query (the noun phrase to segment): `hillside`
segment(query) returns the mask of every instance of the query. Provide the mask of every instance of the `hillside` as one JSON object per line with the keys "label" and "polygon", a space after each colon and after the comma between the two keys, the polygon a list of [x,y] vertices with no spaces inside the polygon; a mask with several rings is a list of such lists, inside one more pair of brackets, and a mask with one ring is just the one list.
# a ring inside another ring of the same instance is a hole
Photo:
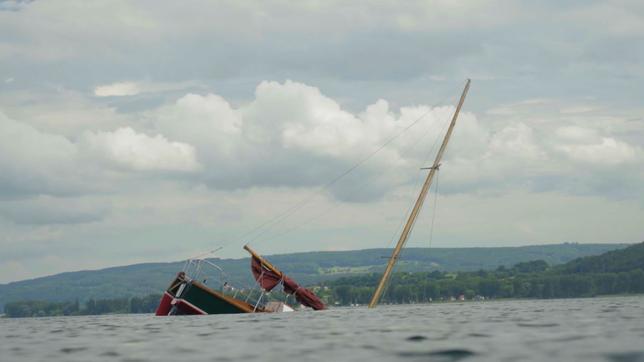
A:
{"label": "hillside", "polygon": [[[147,263],[116,267],[99,270],[70,272],[39,278],[0,285],[0,307],[9,301],[28,300],[63,301],[78,300],[141,296],[159,292],[166,288],[170,280],[183,266],[183,261],[170,263]],[[418,272],[423,271],[462,271],[493,270],[500,266],[510,266],[517,263],[541,259],[552,265],[558,265],[572,260],[576,258],[600,254],[617,249],[624,248],[627,244],[566,244],[514,247],[480,248],[410,248],[405,250],[400,261],[398,271]],[[267,256],[269,260],[303,284],[308,285],[343,277],[382,271],[390,253],[390,249],[369,249],[367,250],[327,252],[310,252]],[[227,279],[232,285],[243,286],[252,285],[248,259],[211,259],[228,273]]]}
{"label": "hillside", "polygon": [[[644,242],[623,249],[607,252],[601,255],[578,258],[562,265],[552,267],[542,260],[519,263],[509,268],[503,267],[492,271],[462,272],[453,273],[440,272],[398,273],[394,274],[382,299],[383,303],[424,303],[434,300],[448,300],[462,296],[466,299],[527,298],[574,298],[604,295],[644,293]],[[364,274],[366,275],[346,277],[324,283],[325,300],[341,305],[352,304],[365,304],[370,300],[380,276],[379,274]]]}
{"label": "hillside", "polygon": [[633,245],[627,248],[608,252],[601,255],[593,256],[589,256],[577,259],[565,264],[560,268],[562,272],[571,273],[613,273],[626,272],[638,269],[644,270],[644,242]]}

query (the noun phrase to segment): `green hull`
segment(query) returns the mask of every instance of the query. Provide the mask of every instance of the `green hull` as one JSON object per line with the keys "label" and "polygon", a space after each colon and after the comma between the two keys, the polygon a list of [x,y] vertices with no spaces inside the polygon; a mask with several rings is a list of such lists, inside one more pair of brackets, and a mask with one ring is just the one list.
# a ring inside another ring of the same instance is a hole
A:
{"label": "green hull", "polygon": [[242,301],[236,300],[231,300],[231,297],[225,297],[219,293],[212,291],[205,290],[203,286],[190,283],[187,285],[180,298],[191,304],[207,314],[225,314],[248,313],[253,311],[253,307]]}
{"label": "green hull", "polygon": [[200,282],[187,278],[183,272],[178,274],[162,297],[159,307],[157,308],[156,315],[163,315],[230,314],[264,312],[264,307],[256,307],[246,302],[224,294],[221,292],[213,289]]}

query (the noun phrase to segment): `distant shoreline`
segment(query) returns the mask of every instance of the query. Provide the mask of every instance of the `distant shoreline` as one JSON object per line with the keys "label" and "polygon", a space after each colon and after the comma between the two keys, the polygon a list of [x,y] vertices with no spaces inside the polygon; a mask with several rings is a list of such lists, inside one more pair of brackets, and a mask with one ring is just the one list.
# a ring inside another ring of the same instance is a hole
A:
{"label": "distant shoreline", "polygon": [[[564,244],[476,251],[456,249],[408,249],[400,263],[381,302],[398,304],[421,303],[461,297],[465,299],[543,299],[585,297],[589,296],[640,293],[644,292],[644,242],[616,250],[618,244],[602,245]],[[154,264],[141,264],[90,272],[65,273],[35,280],[0,285],[0,306],[4,307],[4,314],[22,316],[153,312],[156,307],[161,293],[167,286],[167,280],[181,270],[183,263],[158,263]],[[387,249],[372,249],[358,252],[310,253],[274,256],[269,259],[299,281],[301,285],[308,286],[328,305],[367,304],[381,275],[385,260],[381,257]],[[238,290],[249,290],[255,287],[249,268],[248,260],[223,260],[215,260],[226,272],[226,281]],[[531,260],[516,263],[507,267],[508,260]],[[555,263],[538,258],[542,256]],[[559,264],[563,260],[571,260],[564,264]],[[453,270],[460,267],[467,270]]]}

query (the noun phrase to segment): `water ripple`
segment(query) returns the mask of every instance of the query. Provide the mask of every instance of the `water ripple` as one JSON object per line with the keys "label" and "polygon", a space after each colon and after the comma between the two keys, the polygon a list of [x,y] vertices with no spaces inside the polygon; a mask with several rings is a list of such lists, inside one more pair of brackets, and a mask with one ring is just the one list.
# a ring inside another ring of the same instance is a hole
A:
{"label": "water ripple", "polygon": [[0,360],[5,361],[156,361],[160,360],[221,361],[259,360],[266,361],[302,360],[313,361],[370,361],[395,359],[409,361],[541,361],[545,360],[629,362],[644,361],[644,345],[640,342],[644,336],[644,296],[607,298],[522,301],[496,301],[473,303],[452,303],[421,305],[381,306],[374,310],[363,308],[338,308],[318,313],[309,312],[284,314],[157,317],[150,315],[121,315],[20,319],[0,318]]}

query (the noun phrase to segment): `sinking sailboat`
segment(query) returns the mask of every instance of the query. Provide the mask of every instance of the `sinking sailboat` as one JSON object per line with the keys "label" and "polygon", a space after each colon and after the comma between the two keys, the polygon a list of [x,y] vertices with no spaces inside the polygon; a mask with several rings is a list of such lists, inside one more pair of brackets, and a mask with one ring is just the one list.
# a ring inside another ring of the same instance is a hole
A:
{"label": "sinking sailboat", "polygon": [[227,281],[220,279],[218,287],[210,287],[202,278],[204,268],[209,267],[219,271],[219,275],[224,275],[222,268],[206,259],[188,260],[183,270],[179,272],[163,295],[155,314],[159,316],[178,315],[194,315],[252,313],[285,312],[294,311],[292,307],[283,302],[267,300],[266,295],[281,284],[284,294],[293,296],[302,306],[311,308],[315,310],[321,310],[326,308],[325,304],[311,291],[298,285],[294,280],[284,274],[247,245],[243,247],[251,254],[251,271],[261,291],[259,297],[252,298],[252,293],[243,293],[229,285]]}
{"label": "sinking sailboat", "polygon": [[[280,284],[285,294],[294,296],[296,300],[304,306],[318,311],[326,308],[323,302],[311,291],[298,285],[295,281],[284,274],[269,262],[246,245],[244,248],[251,254],[251,271],[261,291],[259,298],[251,298],[250,292],[245,295],[232,288],[224,281],[219,288],[213,288],[207,285],[205,281],[200,279],[202,268],[207,265],[223,272],[218,266],[205,259],[189,260],[186,264],[183,271],[178,274],[163,295],[155,315],[208,314],[256,313],[294,311],[286,302],[266,301],[264,297]],[[410,235],[428,192],[434,176],[440,167],[442,158],[445,151],[470,86],[470,80],[468,79],[457,106],[448,129],[432,166],[427,168],[429,172],[381,279],[369,304],[370,308],[376,307],[385,289],[399,255]]]}

